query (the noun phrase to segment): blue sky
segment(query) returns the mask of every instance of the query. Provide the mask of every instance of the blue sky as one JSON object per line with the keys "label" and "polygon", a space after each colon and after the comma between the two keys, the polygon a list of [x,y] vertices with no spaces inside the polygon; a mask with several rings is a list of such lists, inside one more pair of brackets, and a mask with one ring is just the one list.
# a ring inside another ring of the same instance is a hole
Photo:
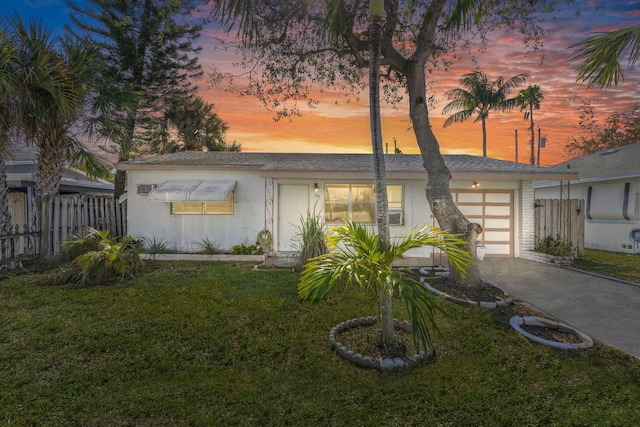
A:
{"label": "blue sky", "polygon": [[[549,141],[541,156],[542,164],[554,164],[563,160],[564,148],[569,138],[577,133],[577,99],[589,97],[602,116],[614,111],[623,111],[640,101],[640,78],[636,68],[626,68],[624,85],[607,90],[589,90],[583,85],[576,85],[574,65],[567,63],[570,45],[594,32],[606,31],[640,24],[640,0],[606,1],[579,1],[545,25],[547,33],[542,52],[546,58],[542,64],[540,53],[526,55],[519,36],[514,34],[495,34],[486,53],[478,57],[479,68],[494,79],[500,76],[509,77],[523,72],[531,74],[532,78],[529,84],[539,84],[545,97],[540,111],[536,113],[536,121]],[[272,122],[272,114],[261,108],[257,99],[239,98],[219,88],[208,88],[204,82],[201,95],[216,105],[216,112],[229,125],[228,140],[240,143],[245,151],[358,152],[370,151],[367,96],[358,102],[336,104],[335,94],[325,94],[325,100],[315,109],[292,121]],[[472,70],[473,66],[470,61],[462,61],[447,72],[433,73],[435,96],[442,101],[432,112],[433,127],[444,152],[481,155],[481,133],[479,123],[466,122],[443,129],[441,125],[445,118],[439,114],[445,104],[444,93],[457,86],[461,75]],[[518,129],[524,144],[527,125],[519,111],[493,116],[489,120],[488,150],[491,157],[513,160],[514,130]],[[0,14],[16,12],[24,18],[36,16],[55,29],[61,31],[65,23],[70,23],[69,11],[64,0],[0,0]],[[417,152],[414,135],[409,128],[407,110],[401,107],[396,110],[390,108],[383,110],[383,133],[385,142],[396,138],[404,152]],[[234,59],[216,48],[216,29],[206,28],[201,39],[204,49],[200,59],[206,70],[211,66],[234,72],[230,65]],[[521,145],[519,161],[525,161],[528,155]]]}

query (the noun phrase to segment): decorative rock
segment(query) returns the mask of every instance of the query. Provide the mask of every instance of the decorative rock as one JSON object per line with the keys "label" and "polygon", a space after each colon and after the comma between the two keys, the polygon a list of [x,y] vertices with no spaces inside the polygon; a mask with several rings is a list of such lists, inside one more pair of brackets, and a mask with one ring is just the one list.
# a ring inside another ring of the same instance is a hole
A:
{"label": "decorative rock", "polygon": [[407,321],[403,321],[400,326],[402,330],[408,333],[412,333],[412,324],[411,324]]}
{"label": "decorative rock", "polygon": [[392,370],[396,368],[394,362],[391,358],[386,358],[381,361],[381,369],[387,371],[388,371]]}
{"label": "decorative rock", "polygon": [[406,365],[404,360],[402,359],[404,358],[397,357],[393,359],[394,366],[398,369],[403,368],[405,368]]}

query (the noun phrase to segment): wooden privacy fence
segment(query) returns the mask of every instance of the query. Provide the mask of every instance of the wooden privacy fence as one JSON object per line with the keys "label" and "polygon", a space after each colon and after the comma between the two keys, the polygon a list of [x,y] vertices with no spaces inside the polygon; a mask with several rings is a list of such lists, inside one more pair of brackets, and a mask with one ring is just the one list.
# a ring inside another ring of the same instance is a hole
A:
{"label": "wooden privacy fence", "polygon": [[[59,254],[61,250],[61,244],[71,236],[81,234],[89,228],[101,230],[109,230],[111,236],[123,236],[127,234],[126,223],[126,203],[116,204],[112,196],[58,195],[52,201],[50,215],[51,244],[50,253]],[[0,267],[5,265],[14,264],[18,261],[36,257],[40,252],[39,244],[40,240],[40,222],[38,218],[29,218],[29,225],[15,226],[10,229],[0,230]]]}
{"label": "wooden privacy fence", "polygon": [[582,256],[584,253],[584,229],[585,219],[584,200],[580,199],[535,199],[535,235],[536,243],[548,236],[559,237],[565,242],[570,242],[574,249],[574,256]]}

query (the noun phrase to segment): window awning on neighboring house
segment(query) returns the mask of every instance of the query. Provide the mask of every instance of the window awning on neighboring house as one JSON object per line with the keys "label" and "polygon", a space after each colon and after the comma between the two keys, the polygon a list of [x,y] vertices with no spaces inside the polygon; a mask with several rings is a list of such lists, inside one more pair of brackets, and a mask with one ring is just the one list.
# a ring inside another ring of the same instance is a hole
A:
{"label": "window awning on neighboring house", "polygon": [[167,181],[150,192],[148,196],[148,200],[154,202],[184,202],[188,201],[201,202],[224,202],[228,200],[236,185],[236,181],[191,180],[173,181]]}

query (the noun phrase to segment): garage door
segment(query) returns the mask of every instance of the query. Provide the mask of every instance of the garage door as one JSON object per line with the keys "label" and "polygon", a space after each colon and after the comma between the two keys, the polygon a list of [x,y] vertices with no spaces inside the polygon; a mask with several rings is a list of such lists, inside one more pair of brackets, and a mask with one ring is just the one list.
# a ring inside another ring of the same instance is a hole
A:
{"label": "garage door", "polygon": [[513,256],[514,219],[513,190],[452,190],[452,194],[459,209],[470,221],[480,224],[484,230],[478,239],[478,244],[484,244],[487,249],[487,254],[499,256]]}

